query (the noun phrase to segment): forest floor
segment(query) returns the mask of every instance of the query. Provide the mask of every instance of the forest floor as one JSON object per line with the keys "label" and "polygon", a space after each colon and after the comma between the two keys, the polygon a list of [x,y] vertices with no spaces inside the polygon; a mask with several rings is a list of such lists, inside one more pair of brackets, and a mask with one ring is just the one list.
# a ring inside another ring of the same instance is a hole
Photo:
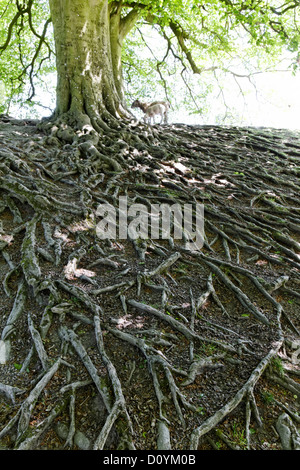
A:
{"label": "forest floor", "polygon": [[[64,130],[0,115],[0,449],[65,449],[206,450],[261,450],[300,449],[300,180],[300,133],[281,129],[215,126],[159,125],[150,128],[140,125],[125,126],[98,137],[76,133],[74,138]],[[99,235],[100,206],[120,208],[120,196],[126,197],[129,205],[139,204],[150,211],[154,204],[204,206],[204,247],[191,249],[186,237],[135,238],[128,232],[124,238],[101,239]]]}

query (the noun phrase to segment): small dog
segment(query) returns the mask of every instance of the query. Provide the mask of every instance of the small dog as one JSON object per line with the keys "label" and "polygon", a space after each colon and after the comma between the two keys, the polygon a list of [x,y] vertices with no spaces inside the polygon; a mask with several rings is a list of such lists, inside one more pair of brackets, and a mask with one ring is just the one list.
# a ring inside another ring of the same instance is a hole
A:
{"label": "small dog", "polygon": [[156,101],[149,104],[142,102],[138,100],[135,100],[132,104],[131,108],[139,108],[145,113],[144,118],[144,122],[149,122],[147,123],[151,124],[151,120],[153,120],[153,124],[155,124],[155,115],[160,115],[161,117],[161,124],[163,123],[167,123],[168,121],[168,112],[170,105],[168,102],[164,101]]}

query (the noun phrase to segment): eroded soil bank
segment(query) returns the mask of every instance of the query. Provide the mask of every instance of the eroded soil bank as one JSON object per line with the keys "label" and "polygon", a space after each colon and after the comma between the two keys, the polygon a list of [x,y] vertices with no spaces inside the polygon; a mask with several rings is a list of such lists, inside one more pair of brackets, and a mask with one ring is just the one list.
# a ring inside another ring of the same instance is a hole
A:
{"label": "eroded soil bank", "polygon": [[[97,138],[71,133],[65,129],[44,127],[33,121],[19,121],[3,116],[0,120],[0,400],[0,443],[2,449],[141,449],[299,449],[299,386],[300,220],[300,134],[284,130],[206,126],[166,125],[149,128],[142,125],[125,126]],[[150,212],[153,205],[204,205],[204,244],[201,250],[190,251],[187,237],[175,238],[172,229],[168,237],[134,238],[129,230],[125,238],[101,239],[96,229],[100,221],[99,206],[108,204],[118,212],[120,196],[127,197],[128,205],[140,204]]]}

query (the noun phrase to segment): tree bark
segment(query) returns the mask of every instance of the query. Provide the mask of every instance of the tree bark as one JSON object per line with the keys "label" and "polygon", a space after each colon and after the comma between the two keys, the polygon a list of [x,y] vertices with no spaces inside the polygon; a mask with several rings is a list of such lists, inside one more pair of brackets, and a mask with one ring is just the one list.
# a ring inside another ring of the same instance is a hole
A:
{"label": "tree bark", "polygon": [[140,16],[141,16],[143,9],[140,5],[130,10],[126,16],[122,16],[123,5],[121,1],[116,7],[111,3],[110,16],[110,31],[111,53],[114,77],[115,84],[119,95],[124,103],[124,94],[122,70],[122,48],[124,39],[133,27]]}
{"label": "tree bark", "polygon": [[[69,119],[73,118],[72,125],[81,126],[85,123],[91,123],[95,127],[101,127],[101,122],[109,121],[111,117],[119,119],[130,117],[124,102],[123,89],[121,77],[121,46],[115,46],[118,42],[118,31],[115,25],[110,26],[110,14],[107,0],[88,0],[84,2],[80,0],[49,0],[54,30],[54,35],[56,51],[57,73],[57,96],[56,117],[68,114]],[[113,48],[111,43],[113,37]]]}

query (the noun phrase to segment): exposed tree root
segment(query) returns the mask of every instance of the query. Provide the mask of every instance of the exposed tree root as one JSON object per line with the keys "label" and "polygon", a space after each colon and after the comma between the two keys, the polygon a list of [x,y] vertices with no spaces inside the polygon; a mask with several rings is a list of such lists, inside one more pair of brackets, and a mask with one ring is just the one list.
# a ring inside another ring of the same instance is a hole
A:
{"label": "exposed tree root", "polygon": [[[2,144],[0,155],[0,276],[1,280],[0,319],[0,446],[9,449],[125,449],[194,450],[206,448],[261,449],[267,441],[270,448],[299,449],[299,311],[300,260],[299,135],[281,130],[173,125],[149,127],[137,124],[73,118],[69,117],[27,126],[16,120],[0,121]],[[163,205],[204,204],[205,230],[202,250],[190,250],[191,234],[187,231],[177,238],[178,221],[171,215],[169,233],[159,227],[158,236],[134,237],[132,231],[135,215],[127,213],[127,226],[123,219],[119,196],[127,198],[128,208],[137,203],[142,212]],[[103,204],[116,210],[115,230],[118,236],[107,239],[99,237],[98,224],[102,220],[97,209]],[[267,428],[271,417],[277,436]],[[237,421],[240,434],[231,431]]]}
{"label": "exposed tree root", "polygon": [[215,428],[218,423],[222,420],[233,410],[237,407],[247,394],[251,393],[257,381],[274,356],[278,351],[283,343],[279,342],[260,363],[256,369],[253,372],[246,383],[244,385],[233,398],[229,401],[213,415],[205,421],[199,427],[195,429],[191,437],[191,449],[197,450],[199,444],[199,440],[202,436],[210,431],[210,430]]}

